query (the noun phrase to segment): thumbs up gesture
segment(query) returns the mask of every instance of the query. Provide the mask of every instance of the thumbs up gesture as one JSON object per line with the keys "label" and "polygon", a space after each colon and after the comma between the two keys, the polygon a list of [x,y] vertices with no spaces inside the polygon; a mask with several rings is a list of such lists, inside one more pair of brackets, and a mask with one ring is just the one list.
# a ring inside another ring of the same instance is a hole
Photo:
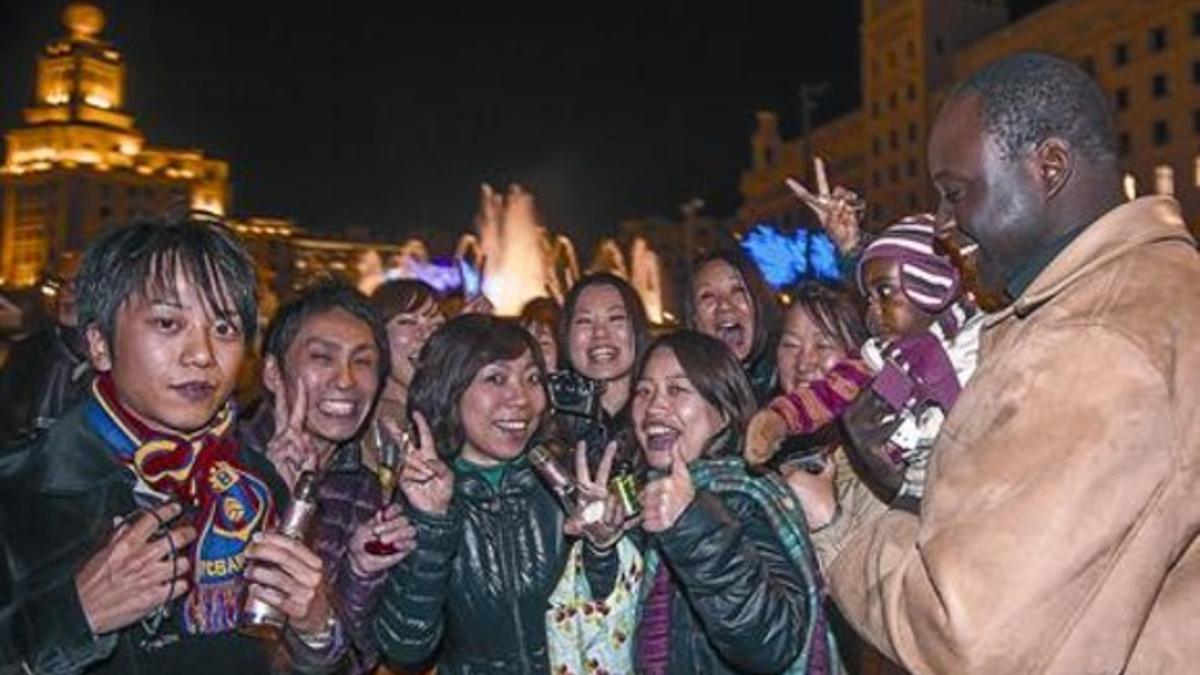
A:
{"label": "thumbs up gesture", "polygon": [[672,449],[672,462],[668,474],[649,482],[643,490],[640,497],[644,518],[642,525],[645,531],[653,533],[662,532],[671,528],[695,498],[695,488],[687,467],[687,461],[679,447]]}

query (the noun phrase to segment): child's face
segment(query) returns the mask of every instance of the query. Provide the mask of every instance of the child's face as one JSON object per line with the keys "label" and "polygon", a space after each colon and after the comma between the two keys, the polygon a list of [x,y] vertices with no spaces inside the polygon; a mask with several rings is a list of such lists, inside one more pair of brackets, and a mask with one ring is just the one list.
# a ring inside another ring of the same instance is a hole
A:
{"label": "child's face", "polygon": [[911,303],[903,292],[899,262],[893,260],[877,258],[866,261],[863,272],[869,304],[867,312],[868,329],[874,335],[888,341],[918,334],[930,327],[933,317]]}
{"label": "child's face", "polygon": [[221,316],[211,316],[202,296],[181,270],[176,279],[176,297],[150,297],[141,293],[133,295],[119,307],[111,346],[94,325],[88,331],[89,349],[97,371],[111,371],[119,401],[143,422],[154,429],[177,434],[194,432],[206,426],[232,393],[245,351],[244,335],[238,314],[229,300]]}

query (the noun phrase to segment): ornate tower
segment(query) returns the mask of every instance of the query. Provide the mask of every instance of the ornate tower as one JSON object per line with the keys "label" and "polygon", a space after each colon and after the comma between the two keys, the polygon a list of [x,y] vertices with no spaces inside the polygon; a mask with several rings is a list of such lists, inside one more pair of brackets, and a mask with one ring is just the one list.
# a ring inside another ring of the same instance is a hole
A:
{"label": "ornate tower", "polygon": [[3,210],[0,214],[0,283],[21,286],[34,283],[54,254],[80,250],[107,226],[134,218],[159,215],[170,209],[197,208],[224,215],[228,208],[228,167],[226,162],[205,158],[201,151],[149,147],[125,106],[126,65],[121,54],[101,37],[106,17],[96,6],[74,1],[61,14],[68,35],[47,43],[39,57],[32,104],[23,110],[24,125],[6,133],[7,152],[0,176]]}

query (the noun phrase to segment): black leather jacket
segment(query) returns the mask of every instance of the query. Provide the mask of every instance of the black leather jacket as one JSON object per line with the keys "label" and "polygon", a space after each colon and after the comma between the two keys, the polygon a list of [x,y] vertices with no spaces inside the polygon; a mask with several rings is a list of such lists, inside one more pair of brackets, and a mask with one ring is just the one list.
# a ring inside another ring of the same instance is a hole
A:
{"label": "black leather jacket", "polygon": [[[409,507],[408,514],[417,530],[417,549],[392,572],[378,609],[376,631],[382,653],[389,662],[409,668],[436,662],[439,675],[548,673],[545,615],[549,597],[562,574],[569,545],[562,532],[564,516],[560,506],[523,457],[512,463],[495,490],[481,475],[456,469],[455,497],[448,515],[434,516]],[[585,567],[595,596],[606,597],[616,578],[617,556],[601,556],[585,552]]]}
{"label": "black leather jacket", "polygon": [[656,547],[673,574],[669,669],[671,673],[776,673],[785,670],[800,654],[809,617],[806,608],[807,596],[815,590],[807,587],[798,569],[789,561],[778,536],[750,498],[698,491],[694,500],[669,530],[650,536],[649,543]]}
{"label": "black leather jacket", "polygon": [[[178,623],[183,604],[178,600],[155,633],[162,647],[150,646],[144,624],[139,622],[119,631],[94,637],[86,620],[75,585],[74,575],[114,530],[114,518],[136,513],[133,473],[114,462],[104,441],[84,423],[83,406],[77,406],[34,442],[8,448],[0,459],[0,673],[12,672],[105,674],[322,672],[334,670],[338,654],[311,653],[288,634],[286,655],[275,645],[232,632],[198,636],[185,634]],[[241,461],[269,483],[281,508],[287,503],[287,489],[266,459],[254,452],[242,452]]]}

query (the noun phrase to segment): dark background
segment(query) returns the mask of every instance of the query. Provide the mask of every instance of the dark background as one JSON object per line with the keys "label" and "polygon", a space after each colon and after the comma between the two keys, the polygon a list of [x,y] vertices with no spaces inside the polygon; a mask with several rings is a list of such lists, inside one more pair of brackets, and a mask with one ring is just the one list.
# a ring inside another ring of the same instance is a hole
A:
{"label": "dark background", "polygon": [[[479,182],[522,181],[537,194],[546,225],[575,237],[584,252],[621,217],[654,214],[677,217],[677,205],[696,195],[706,200],[710,214],[729,215],[738,205],[737,175],[747,164],[755,109],[778,110],[787,135],[798,129],[796,94],[802,82],[829,82],[816,115],[818,123],[859,105],[859,5],[858,0],[722,3],[712,10],[665,3],[488,4],[484,9],[444,2],[340,2],[302,8],[296,3],[214,0],[202,3],[121,0],[97,3],[108,16],[103,36],[123,52],[128,64],[127,105],[151,144],[200,148],[231,163],[235,214],[292,216],[304,227],[327,233],[362,227],[394,240],[418,233],[440,249],[472,225]],[[65,3],[12,0],[0,4],[0,127],[20,125],[20,110],[31,98],[37,54],[47,41],[65,34],[58,16]],[[1046,4],[1047,0],[1012,0],[1016,15]]]}

